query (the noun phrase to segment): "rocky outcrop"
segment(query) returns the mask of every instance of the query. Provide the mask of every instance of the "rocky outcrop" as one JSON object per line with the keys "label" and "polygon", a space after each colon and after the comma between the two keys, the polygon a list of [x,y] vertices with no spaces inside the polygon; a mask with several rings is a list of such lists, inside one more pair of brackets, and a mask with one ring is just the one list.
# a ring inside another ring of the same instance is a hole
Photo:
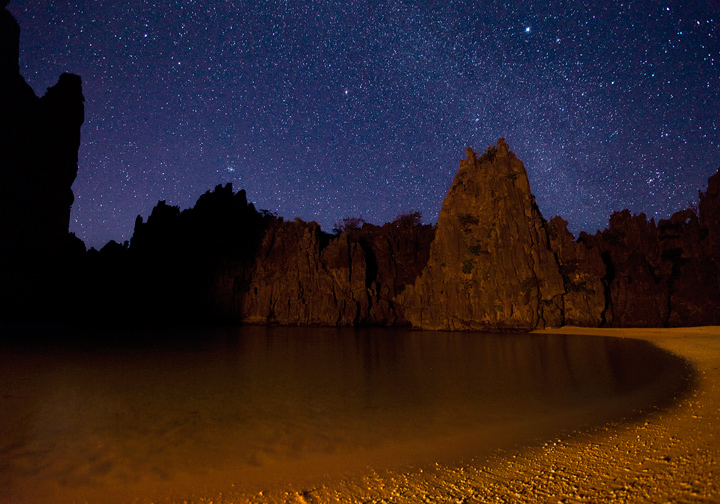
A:
{"label": "rocky outcrop", "polygon": [[422,224],[420,215],[417,211],[397,217],[395,221],[382,226],[364,225],[359,235],[359,239],[368,257],[368,287],[371,299],[370,317],[375,323],[392,324],[405,324],[404,307],[395,302],[395,298],[404,291],[407,286],[413,284],[427,264],[429,258],[430,246],[435,236],[435,227]]}
{"label": "rocky outcrop", "polygon": [[68,232],[84,109],[80,77],[67,73],[39,99],[18,71],[20,27],[0,1],[0,26],[0,317],[65,318],[73,311],[80,317],[138,322],[230,319],[241,322],[301,325],[409,325],[429,329],[468,330],[525,330],[567,324],[590,326],[651,327],[720,324],[720,171],[711,178],[697,208],[684,210],[658,223],[625,210],[612,215],[607,230],[574,240],[561,217],[545,222],[532,196],[525,168],[502,138],[479,157],[469,148],[442,206],[436,227],[422,224],[416,212],[379,227],[354,221],[337,234],[324,233],[316,223],[287,222],[248,203],[244,191],[234,192],[231,185],[219,186],[201,196],[194,207],[184,211],[160,201],[146,221],[138,216],[132,241],[85,252],[84,244]]}
{"label": "rocky outcrop", "polygon": [[697,208],[682,211],[658,223],[625,210],[611,215],[609,228],[592,236],[583,233],[576,242],[559,216],[546,223],[532,197],[525,168],[502,138],[479,157],[469,148],[442,206],[436,227],[421,224],[418,214],[409,214],[383,226],[353,225],[336,234],[325,234],[316,223],[282,220],[249,204],[244,191],[234,192],[231,185],[219,186],[201,196],[194,207],[183,211],[160,201],[146,221],[138,217],[132,241],[122,245],[114,242],[84,255],[84,244],[68,232],[84,109],[80,77],[66,73],[39,99],[20,74],[18,62],[20,28],[3,3],[0,12],[0,267],[0,313],[5,317],[26,313],[66,313],[75,305],[103,320],[119,317],[139,321],[200,319],[300,325],[409,325],[429,329],[468,330],[527,330],[563,324],[624,327],[720,324],[720,172],[711,178]]}
{"label": "rocky outcrop", "polygon": [[606,274],[603,278],[606,294],[606,304],[603,316],[605,325],[616,327],[670,327],[720,324],[720,270],[718,260],[720,253],[720,171],[709,179],[707,192],[700,194],[699,209],[689,209],[677,212],[670,219],[658,221],[648,220],[644,214],[632,215],[627,209],[612,215],[607,229],[592,236],[582,233],[580,241],[600,253],[606,266]]}
{"label": "rocky outcrop", "polygon": [[605,275],[606,270],[599,250],[589,248],[583,242],[574,240],[572,235],[567,229],[568,223],[558,216],[549,221],[548,230],[550,241],[550,247],[554,251],[563,280],[565,292],[564,297],[564,324],[571,325],[593,327],[598,327],[604,323],[604,313],[606,302],[605,289],[602,279]]}
{"label": "rocky outcrop", "polygon": [[81,242],[68,233],[70,210],[73,200],[72,185],[77,174],[78,154],[81,126],[84,120],[84,108],[80,77],[70,74],[63,74],[56,85],[50,88],[42,98],[38,98],[19,72],[18,58],[20,28],[12,16],[4,7],[0,12],[0,237],[0,261],[3,265],[0,275],[0,306],[10,314],[34,303],[33,298],[53,299],[52,287],[56,284],[61,292],[68,257],[76,255],[84,247]]}
{"label": "rocky outcrop", "polygon": [[562,324],[564,284],[556,259],[550,247],[544,220],[531,193],[525,169],[521,161],[510,151],[504,140],[500,139],[495,147],[490,147],[480,158],[469,148],[443,203],[439,216],[436,235],[431,247],[428,265],[419,277],[398,300],[404,306],[407,319],[415,326],[428,329],[469,330],[529,330]]}
{"label": "rocky outcrop", "polygon": [[366,224],[360,229],[347,230],[336,236],[324,234],[316,223],[307,223],[297,219],[292,222],[277,221],[267,232],[258,253],[249,288],[241,297],[239,304],[244,321],[252,323],[274,323],[290,325],[392,325],[405,323],[402,310],[393,300],[420,272],[427,261],[429,246],[433,236],[433,228],[416,221],[406,222],[402,218],[381,227]]}
{"label": "rocky outcrop", "polygon": [[324,233],[316,222],[286,221],[267,212],[257,211],[242,191],[235,193],[229,183],[201,196],[194,207],[183,211],[160,201],[145,223],[139,216],[131,242],[124,245],[110,243],[99,252],[89,251],[86,262],[88,298],[82,304],[105,320],[119,314],[138,321],[230,320],[248,323],[296,325],[411,325],[427,329],[504,331],[525,330],[567,324],[586,326],[645,327],[720,324],[720,173],[712,177],[697,209],[684,210],[658,223],[625,210],[611,215],[608,230],[574,240],[561,217],[545,222],[531,193],[524,166],[502,139],[479,157],[469,148],[442,206],[437,226],[422,225],[419,214],[408,214],[380,227],[351,218],[336,234]]}
{"label": "rocky outcrop", "polygon": [[709,178],[707,190],[699,193],[698,217],[700,226],[701,237],[703,242],[703,253],[707,257],[715,270],[719,273],[717,277],[718,281],[718,287],[720,290],[720,167],[717,172]]}
{"label": "rocky outcrop", "polygon": [[183,210],[160,201],[146,221],[138,217],[131,242],[122,245],[112,242],[98,251],[88,252],[88,292],[93,294],[84,302],[94,316],[106,320],[121,311],[127,321],[138,322],[167,321],[229,321],[250,323],[296,325],[390,325],[406,323],[401,308],[392,300],[420,273],[427,260],[435,228],[420,223],[419,215],[404,216],[381,227],[368,224],[336,235],[324,233],[318,224],[297,219],[289,222],[264,211],[257,211],[252,203],[247,202],[245,191],[234,192],[229,183],[202,194],[193,208]]}
{"label": "rocky outcrop", "polygon": [[193,207],[182,211],[161,201],[152,211],[146,222],[139,216],[136,220],[134,233],[128,247],[128,262],[132,264],[132,271],[129,278],[136,303],[148,312],[138,314],[144,318],[165,317],[189,319],[217,319],[234,316],[235,297],[250,283],[256,252],[273,217],[267,213],[257,211],[252,203],[248,203],[244,189],[235,193],[230,183],[203,194]]}
{"label": "rocky outcrop", "polygon": [[670,264],[664,267],[666,275],[669,294],[668,305],[668,317],[664,325],[671,327],[694,325],[720,325],[720,273],[717,262],[719,256],[713,255],[713,245],[708,228],[701,225],[697,214],[691,209],[675,213],[669,220],[661,220],[658,225],[663,261]]}
{"label": "rocky outcrop", "polygon": [[84,107],[80,76],[64,73],[56,85],[50,88],[42,98],[37,98],[19,73],[17,59],[19,28],[9,12],[3,9],[0,13],[0,32],[2,32],[0,52],[0,206],[0,220],[3,236],[13,238],[2,241],[31,251],[40,247],[54,252],[67,235],[73,195],[71,188],[77,174],[78,152],[80,144],[80,128],[84,120]]}
{"label": "rocky outcrop", "polygon": [[297,221],[287,223],[280,221],[266,233],[255,265],[249,290],[242,300],[242,320],[252,323],[271,323],[307,325],[355,325],[368,318],[370,300],[366,289],[367,263],[366,254],[357,241],[351,241],[346,232],[331,242],[317,224]]}
{"label": "rocky outcrop", "polygon": [[662,327],[668,315],[668,299],[669,292],[666,280],[669,272],[661,257],[662,251],[660,246],[657,228],[654,221],[648,221],[645,214],[631,215],[628,209],[611,215],[609,228],[593,237],[581,234],[581,240],[593,248],[599,250],[606,264],[607,271],[605,282],[609,292],[609,298],[605,314],[606,323],[611,326],[634,327]]}

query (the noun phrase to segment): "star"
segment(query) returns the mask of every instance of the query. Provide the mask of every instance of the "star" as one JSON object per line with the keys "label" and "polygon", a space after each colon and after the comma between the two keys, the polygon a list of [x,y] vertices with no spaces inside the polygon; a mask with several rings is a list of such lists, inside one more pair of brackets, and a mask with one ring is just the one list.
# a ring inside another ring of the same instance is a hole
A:
{"label": "star", "polygon": [[[475,2],[333,2],[231,3],[188,13],[180,2],[159,9],[153,2],[103,2],[89,8],[83,0],[68,0],[56,9],[45,9],[40,2],[10,2],[8,8],[21,25],[20,68],[26,80],[40,96],[65,71],[82,76],[86,108],[70,228],[89,246],[101,247],[109,240],[130,240],[137,215],[147,216],[160,199],[185,209],[218,184],[233,183],[235,190],[246,189],[248,200],[283,217],[318,221],[328,232],[339,219],[361,215],[371,223],[382,224],[409,210],[422,211],[424,221],[433,223],[467,146],[479,152],[502,136],[524,163],[540,210],[548,218],[562,214],[574,233],[605,228],[612,211],[626,209],[666,217],[695,200],[720,162],[720,131],[710,110],[720,110],[720,79],[717,12],[700,1],[685,6],[682,18],[669,15],[666,7],[649,0],[604,5],[548,3],[539,14],[535,3],[490,3],[480,13]],[[645,181],[653,177],[653,197]]]}

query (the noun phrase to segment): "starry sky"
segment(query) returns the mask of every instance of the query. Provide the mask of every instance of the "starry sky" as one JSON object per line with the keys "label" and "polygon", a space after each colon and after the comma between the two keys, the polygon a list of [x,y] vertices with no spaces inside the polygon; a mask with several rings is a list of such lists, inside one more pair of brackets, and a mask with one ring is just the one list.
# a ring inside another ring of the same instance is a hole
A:
{"label": "starry sky", "polygon": [[720,2],[716,0],[650,1],[601,1],[321,0],[229,1],[130,0],[122,2],[91,0],[12,0],[8,8],[21,25],[20,71],[39,96],[66,71],[82,76],[86,110],[70,227],[89,247],[130,239],[136,215],[146,216],[160,199],[187,209],[204,191],[228,182],[247,191],[250,202],[284,217],[318,221],[327,232],[343,217],[355,216],[380,225],[409,210],[421,210],[426,222],[434,222],[467,145],[480,152],[502,136],[525,165],[540,208],[546,218],[559,214],[569,221],[571,231],[604,229],[612,212],[625,208],[661,219],[689,205],[720,165]]}

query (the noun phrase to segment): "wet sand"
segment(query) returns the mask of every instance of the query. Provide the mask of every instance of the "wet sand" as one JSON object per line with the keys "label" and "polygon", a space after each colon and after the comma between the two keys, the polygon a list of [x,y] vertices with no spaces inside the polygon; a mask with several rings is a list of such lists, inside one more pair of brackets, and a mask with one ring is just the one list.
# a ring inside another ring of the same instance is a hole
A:
{"label": "wet sand", "polygon": [[245,502],[287,502],[310,503],[334,502],[392,503],[419,502],[478,503],[491,502],[662,502],[685,503],[720,502],[720,366],[720,327],[669,329],[590,329],[567,327],[540,332],[608,336],[646,340],[688,360],[695,370],[693,386],[675,402],[614,423],[581,431],[567,432],[552,439],[539,440],[534,444],[509,450],[498,450],[490,456],[455,464],[410,469],[400,472],[372,472],[312,486],[289,488],[251,495],[235,492],[199,497],[184,502],[222,503]]}

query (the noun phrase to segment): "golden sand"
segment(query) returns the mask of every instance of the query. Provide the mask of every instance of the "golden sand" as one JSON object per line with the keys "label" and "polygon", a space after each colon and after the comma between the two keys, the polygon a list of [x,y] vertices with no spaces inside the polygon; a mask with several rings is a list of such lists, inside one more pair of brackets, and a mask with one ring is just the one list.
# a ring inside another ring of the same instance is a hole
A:
{"label": "golden sand", "polygon": [[310,503],[334,502],[393,503],[428,502],[464,503],[507,502],[556,502],[565,503],[588,502],[663,502],[682,503],[720,502],[720,469],[716,466],[720,457],[720,327],[669,329],[591,329],[567,327],[540,332],[643,339],[688,360],[694,368],[695,378],[691,389],[669,406],[654,409],[634,418],[582,431],[577,431],[511,451],[499,451],[489,457],[454,466],[437,465],[433,467],[402,472],[373,473],[307,488],[302,487],[252,495],[232,492],[198,499],[193,502],[287,502]]}

